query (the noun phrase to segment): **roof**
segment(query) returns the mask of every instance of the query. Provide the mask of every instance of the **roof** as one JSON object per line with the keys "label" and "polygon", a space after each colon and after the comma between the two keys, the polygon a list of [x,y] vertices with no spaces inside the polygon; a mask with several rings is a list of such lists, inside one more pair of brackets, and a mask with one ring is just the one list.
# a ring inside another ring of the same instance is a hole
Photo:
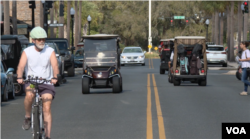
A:
{"label": "roof", "polygon": [[175,39],[205,39],[205,37],[201,36],[179,36],[175,37]]}
{"label": "roof", "polygon": [[174,38],[169,38],[171,39],[162,39],[159,41],[174,41]]}
{"label": "roof", "polygon": [[119,36],[120,35],[112,34],[96,34],[94,35],[90,35],[82,36],[83,39],[107,39],[118,38]]}
{"label": "roof", "polygon": [[210,45],[208,44],[209,47],[225,47],[222,45]]}

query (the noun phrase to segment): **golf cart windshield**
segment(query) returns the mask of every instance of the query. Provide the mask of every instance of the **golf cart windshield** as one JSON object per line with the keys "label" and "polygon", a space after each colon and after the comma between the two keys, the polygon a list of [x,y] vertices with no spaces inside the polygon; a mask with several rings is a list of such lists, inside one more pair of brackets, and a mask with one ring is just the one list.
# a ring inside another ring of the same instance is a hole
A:
{"label": "golf cart windshield", "polygon": [[85,64],[83,65],[90,66],[112,66],[116,64],[117,62],[117,54],[116,39],[101,40],[89,39],[85,39],[84,54],[85,54],[84,58]]}

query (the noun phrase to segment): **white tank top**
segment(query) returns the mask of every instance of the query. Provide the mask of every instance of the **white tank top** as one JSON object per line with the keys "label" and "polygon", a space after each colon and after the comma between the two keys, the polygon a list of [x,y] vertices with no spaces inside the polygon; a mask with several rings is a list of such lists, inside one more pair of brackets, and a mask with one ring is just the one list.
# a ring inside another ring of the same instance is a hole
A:
{"label": "white tank top", "polygon": [[34,77],[38,76],[39,78],[41,77],[47,80],[51,80],[52,77],[53,79],[53,71],[50,60],[51,55],[54,50],[54,49],[47,46],[45,46],[43,50],[39,52],[35,49],[35,46],[31,46],[25,49],[24,50],[24,51],[27,57],[27,63],[25,69],[26,80],[28,77],[28,75],[33,75]]}

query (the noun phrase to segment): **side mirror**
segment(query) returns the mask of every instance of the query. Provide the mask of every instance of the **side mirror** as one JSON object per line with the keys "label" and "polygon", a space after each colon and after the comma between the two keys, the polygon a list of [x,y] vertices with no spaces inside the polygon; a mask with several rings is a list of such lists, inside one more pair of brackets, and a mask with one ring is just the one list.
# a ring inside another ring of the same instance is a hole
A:
{"label": "side mirror", "polygon": [[14,72],[14,68],[8,68],[7,72],[5,73],[7,74],[11,72]]}

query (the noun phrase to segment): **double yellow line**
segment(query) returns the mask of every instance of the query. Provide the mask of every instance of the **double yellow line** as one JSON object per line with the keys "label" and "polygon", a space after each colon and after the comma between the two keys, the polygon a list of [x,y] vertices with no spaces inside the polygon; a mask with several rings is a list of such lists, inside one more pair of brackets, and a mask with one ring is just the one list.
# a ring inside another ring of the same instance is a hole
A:
{"label": "double yellow line", "polygon": [[[155,94],[155,98],[157,114],[158,124],[159,135],[159,139],[166,139],[165,133],[164,122],[162,115],[162,112],[159,97],[158,90],[157,88],[154,74],[152,74],[153,86]],[[153,139],[153,135],[152,122],[152,118],[151,97],[150,74],[148,74],[147,87],[147,139]]]}
{"label": "double yellow line", "polygon": [[153,63],[153,59],[149,58],[149,69],[154,69]]}

